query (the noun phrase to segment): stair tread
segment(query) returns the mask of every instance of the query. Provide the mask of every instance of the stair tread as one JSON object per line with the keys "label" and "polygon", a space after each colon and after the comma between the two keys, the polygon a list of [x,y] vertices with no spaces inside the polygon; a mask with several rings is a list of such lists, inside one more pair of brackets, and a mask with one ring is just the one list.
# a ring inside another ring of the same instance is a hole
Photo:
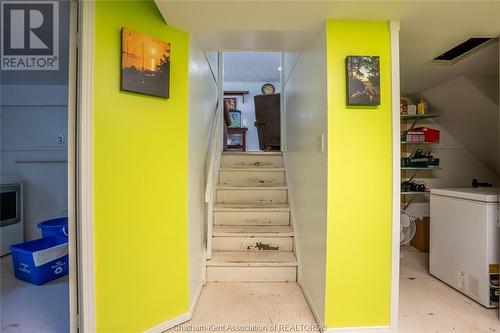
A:
{"label": "stair tread", "polygon": [[263,189],[261,188],[267,189],[271,188],[280,190],[283,189],[287,189],[285,184],[281,183],[238,183],[231,182],[227,183],[220,183],[217,185],[217,189],[229,189],[233,190],[234,189],[250,190]]}
{"label": "stair tread", "polygon": [[290,211],[289,203],[278,203],[274,204],[270,203],[219,203],[214,206],[213,210],[216,211]]}
{"label": "stair tread", "polygon": [[216,189],[237,190],[287,190],[287,185],[267,184],[252,184],[248,185],[238,184],[233,184],[229,185],[223,184],[218,184]]}
{"label": "stair tread", "polygon": [[225,155],[242,155],[253,156],[258,155],[271,156],[275,155],[276,156],[282,156],[283,153],[280,151],[273,151],[269,152],[259,151],[247,151],[243,152],[239,151],[224,151],[220,154]]}
{"label": "stair tread", "polygon": [[280,167],[261,167],[257,166],[255,167],[243,166],[241,167],[220,167],[219,170],[222,171],[238,171],[259,172],[263,172],[267,171],[274,172],[284,172],[286,168]]}
{"label": "stair tread", "polygon": [[233,236],[237,237],[246,236],[260,236],[283,237],[293,237],[293,232],[291,226],[261,225],[236,225],[226,226],[216,225],[212,227],[212,236]]}
{"label": "stair tread", "polygon": [[213,251],[211,260],[207,260],[207,266],[297,266],[297,260],[293,252],[265,251]]}

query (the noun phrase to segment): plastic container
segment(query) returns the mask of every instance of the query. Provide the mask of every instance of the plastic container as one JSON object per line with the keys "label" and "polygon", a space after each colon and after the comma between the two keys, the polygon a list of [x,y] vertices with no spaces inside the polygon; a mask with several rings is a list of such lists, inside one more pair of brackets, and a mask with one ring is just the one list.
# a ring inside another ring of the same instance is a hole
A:
{"label": "plastic container", "polygon": [[426,142],[439,143],[440,139],[440,131],[435,129],[424,127],[413,128],[414,131],[420,131],[424,133],[424,141]]}
{"label": "plastic container", "polygon": [[68,238],[68,217],[61,217],[59,218],[53,219],[42,222],[37,225],[41,230],[43,237],[47,237],[51,236],[62,237]]}
{"label": "plastic container", "polygon": [[68,274],[69,267],[68,264],[68,243],[62,237],[47,237],[10,246],[12,256],[15,278],[37,285],[41,285],[45,283]]}

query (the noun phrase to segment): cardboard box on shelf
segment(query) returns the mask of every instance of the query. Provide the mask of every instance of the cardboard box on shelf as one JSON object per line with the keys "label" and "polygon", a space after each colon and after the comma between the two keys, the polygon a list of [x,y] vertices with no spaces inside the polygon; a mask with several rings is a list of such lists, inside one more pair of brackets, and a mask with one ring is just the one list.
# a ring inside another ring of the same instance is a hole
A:
{"label": "cardboard box on shelf", "polygon": [[418,219],[416,222],[416,232],[414,238],[410,242],[411,245],[417,249],[423,252],[429,252],[430,224],[430,217],[425,217],[422,219]]}

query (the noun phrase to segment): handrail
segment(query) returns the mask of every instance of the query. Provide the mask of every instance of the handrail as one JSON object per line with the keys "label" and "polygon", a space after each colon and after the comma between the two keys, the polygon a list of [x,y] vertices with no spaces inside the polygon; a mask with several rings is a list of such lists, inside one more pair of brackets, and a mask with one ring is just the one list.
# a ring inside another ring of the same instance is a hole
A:
{"label": "handrail", "polygon": [[216,111],[214,114],[213,126],[211,131],[210,146],[207,164],[208,168],[206,179],[205,202],[208,203],[211,201],[213,194],[213,188],[215,183],[214,178],[217,167],[217,163],[220,144],[221,140],[220,136],[221,130],[222,118],[219,114],[219,103],[217,103]]}
{"label": "handrail", "polygon": [[215,190],[218,179],[218,175],[223,137],[222,133],[223,129],[223,103],[221,103],[223,96],[223,86],[222,82],[223,74],[223,55],[219,51],[218,58],[218,70],[217,77],[218,93],[216,107],[212,121],[211,132],[209,136],[209,140],[205,168],[206,166],[206,184],[205,189],[206,217],[206,259],[211,259],[212,255],[212,234],[214,199],[216,191]]}
{"label": "handrail", "polygon": [[213,125],[210,137],[209,148],[209,154],[207,157],[207,167],[205,195],[206,211],[207,216],[206,221],[206,258],[211,260],[212,254],[212,236],[213,214],[214,198],[219,166],[219,159],[221,148],[222,139],[221,135],[222,131],[222,118],[220,103],[217,103],[216,110],[214,113]]}

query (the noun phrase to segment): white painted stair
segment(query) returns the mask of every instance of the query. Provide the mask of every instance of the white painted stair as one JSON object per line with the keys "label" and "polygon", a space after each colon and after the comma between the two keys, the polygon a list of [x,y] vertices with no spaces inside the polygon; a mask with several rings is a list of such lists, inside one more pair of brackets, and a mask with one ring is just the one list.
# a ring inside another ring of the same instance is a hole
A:
{"label": "white painted stair", "polygon": [[212,243],[212,256],[207,262],[207,281],[263,282],[296,281],[297,262],[294,250],[294,235],[290,222],[290,211],[282,152],[223,152],[216,191],[216,203],[213,210]]}

